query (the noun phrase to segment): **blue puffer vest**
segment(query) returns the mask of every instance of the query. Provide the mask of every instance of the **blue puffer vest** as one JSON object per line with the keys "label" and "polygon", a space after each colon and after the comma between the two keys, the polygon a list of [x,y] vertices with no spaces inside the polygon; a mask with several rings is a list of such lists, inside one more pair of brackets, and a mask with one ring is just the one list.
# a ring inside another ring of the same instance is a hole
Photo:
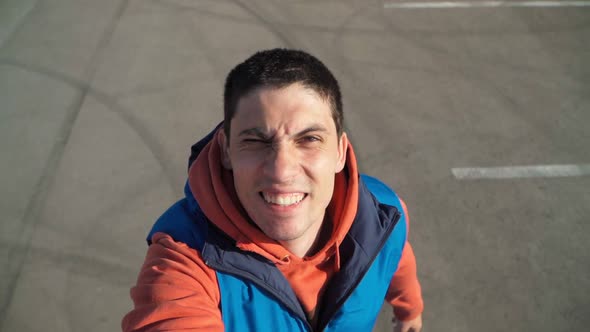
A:
{"label": "blue puffer vest", "polygon": [[[288,282],[272,262],[255,253],[243,251],[237,248],[234,241],[219,230],[206,218],[186,183],[185,188],[185,197],[176,203],[157,220],[148,237],[148,244],[154,232],[163,232],[199,251],[207,265],[216,271],[221,297],[220,307],[226,331],[371,331],[384,300],[389,284],[397,268],[406,239],[407,227],[400,200],[395,193],[379,180],[362,174],[359,180],[359,195],[357,216],[339,248],[341,264],[340,271],[332,277],[318,306],[318,323],[314,328],[309,324],[303,309]],[[208,136],[194,146],[190,162],[194,160],[194,152],[198,152],[212,136]]]}

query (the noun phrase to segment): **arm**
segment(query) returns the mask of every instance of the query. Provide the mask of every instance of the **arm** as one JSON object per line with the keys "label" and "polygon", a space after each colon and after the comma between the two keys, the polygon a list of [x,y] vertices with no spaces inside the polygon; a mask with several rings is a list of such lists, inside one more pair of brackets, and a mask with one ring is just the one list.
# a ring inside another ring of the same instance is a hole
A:
{"label": "arm", "polygon": [[219,308],[220,300],[219,290],[215,272],[205,265],[198,253],[184,244],[176,242],[168,235],[161,233],[156,233],[152,239],[152,244],[148,250],[146,258],[139,275],[136,286],[131,289],[131,297],[134,303],[134,309],[123,318],[122,327],[123,332],[141,331],[146,332],[169,331],[203,331],[212,332],[223,331],[223,324]]}
{"label": "arm", "polygon": [[[409,242],[406,242],[400,260],[397,270],[392,279],[386,295],[386,301],[390,303],[393,307],[395,317],[399,321],[396,328],[402,327],[397,331],[420,331],[422,323],[421,316],[423,309],[423,302],[421,292],[421,288],[417,277],[416,262],[413,250]],[[409,219],[406,206],[402,201],[404,211],[408,225],[408,233],[409,231]]]}
{"label": "arm", "polygon": [[398,271],[394,274],[387,293],[386,300],[392,305],[397,322],[394,331],[405,332],[417,332],[421,330],[422,322],[421,316],[423,309],[423,304],[420,285],[416,273],[416,265],[414,253],[410,244],[406,242],[399,265]]}
{"label": "arm", "polygon": [[416,273],[416,266],[415,257],[411,245],[407,242],[403,251],[398,270],[394,275],[392,279],[385,299],[393,306],[396,318],[401,321],[407,321],[417,317],[423,312],[423,304],[420,285]]}

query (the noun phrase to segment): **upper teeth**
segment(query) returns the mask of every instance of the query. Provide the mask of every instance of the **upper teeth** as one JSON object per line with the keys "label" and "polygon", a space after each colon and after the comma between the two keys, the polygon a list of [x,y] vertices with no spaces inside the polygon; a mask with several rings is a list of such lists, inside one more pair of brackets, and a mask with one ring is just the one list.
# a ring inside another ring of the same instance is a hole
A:
{"label": "upper teeth", "polygon": [[285,206],[294,204],[299,202],[304,198],[304,194],[302,193],[284,194],[272,194],[263,192],[263,197],[266,202]]}

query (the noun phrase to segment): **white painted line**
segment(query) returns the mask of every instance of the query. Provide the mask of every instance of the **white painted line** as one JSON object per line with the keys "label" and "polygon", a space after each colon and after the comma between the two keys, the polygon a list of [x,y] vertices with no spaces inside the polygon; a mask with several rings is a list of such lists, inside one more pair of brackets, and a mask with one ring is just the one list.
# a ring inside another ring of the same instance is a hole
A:
{"label": "white painted line", "polygon": [[510,7],[529,7],[546,8],[569,7],[590,7],[590,1],[442,1],[438,2],[392,2],[383,4],[385,9],[441,9],[464,8],[487,8]]}
{"label": "white painted line", "polygon": [[522,178],[549,177],[566,177],[590,175],[590,164],[580,164],[576,165],[545,165],[525,166],[503,167],[479,168],[454,168],[451,170],[453,175],[460,180],[485,179],[499,179]]}

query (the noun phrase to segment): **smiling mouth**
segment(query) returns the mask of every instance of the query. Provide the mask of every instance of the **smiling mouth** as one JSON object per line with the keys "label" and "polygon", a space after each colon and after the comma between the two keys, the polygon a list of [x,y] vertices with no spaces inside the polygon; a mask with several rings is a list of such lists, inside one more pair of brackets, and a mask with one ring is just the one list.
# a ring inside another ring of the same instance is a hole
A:
{"label": "smiling mouth", "polygon": [[266,203],[285,207],[295,205],[299,203],[308,196],[304,193],[275,194],[264,192],[259,192],[260,195]]}

